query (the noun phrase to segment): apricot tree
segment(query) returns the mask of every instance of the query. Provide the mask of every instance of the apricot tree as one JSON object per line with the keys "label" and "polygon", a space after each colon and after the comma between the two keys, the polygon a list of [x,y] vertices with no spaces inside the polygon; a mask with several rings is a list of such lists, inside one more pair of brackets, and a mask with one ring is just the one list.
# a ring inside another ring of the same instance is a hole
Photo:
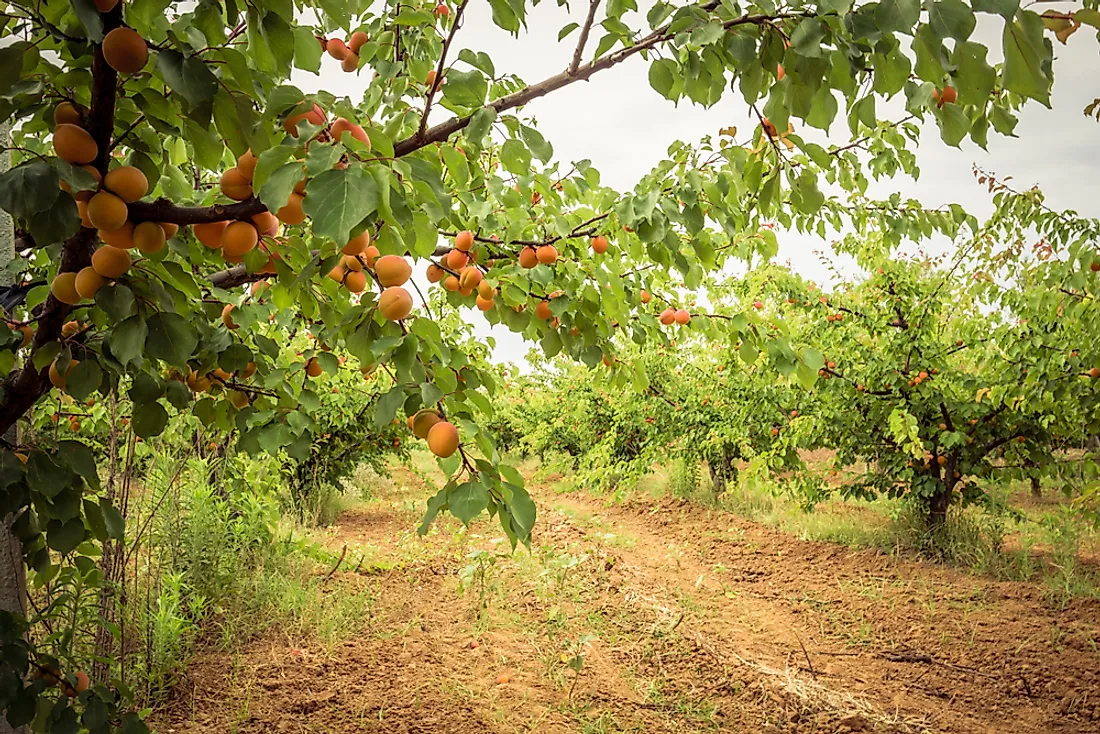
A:
{"label": "apricot tree", "polygon": [[[0,48],[0,111],[17,124],[12,144],[18,165],[0,179],[0,206],[17,221],[25,305],[15,310],[0,363],[0,433],[14,426],[53,388],[80,399],[125,388],[134,402],[133,426],[142,438],[161,434],[172,411],[193,411],[205,424],[234,432],[241,450],[306,456],[318,401],[315,381],[342,368],[338,356],[391,373],[392,387],[375,402],[371,422],[379,431],[403,413],[425,437],[451,479],[428,504],[426,524],[443,509],[465,521],[490,512],[514,544],[528,540],[536,513],[517,472],[502,464],[484,422],[493,413],[494,374],[440,330],[441,310],[462,310],[593,367],[606,359],[616,381],[645,380],[640,368],[613,361],[612,337],[660,342],[669,324],[644,303],[643,291],[674,295],[734,261],[773,256],[776,242],[765,221],[809,231],[874,221],[894,238],[955,232],[966,216],[866,200],[867,178],[917,172],[911,147],[921,119],[934,120],[948,145],[1013,132],[1016,110],[1029,99],[1049,103],[1053,25],[1098,25],[1097,12],[1085,7],[1054,24],[1011,0],[888,0],[858,4],[843,0],[793,5],[657,2],[643,16],[632,1],[594,1],[561,30],[563,71],[531,84],[497,68],[488,52],[461,47],[467,5],[255,2],[178,4],[138,0],[7,1],[2,19],[7,44]],[[631,193],[613,191],[586,160],[562,167],[524,109],[541,98],[621,64],[645,61],[653,89],[669,99],[711,106],[726,96],[741,100],[759,124],[745,134],[728,128],[696,145],[677,143]],[[29,567],[40,575],[123,531],[119,513],[102,492],[94,457],[81,441],[45,441],[0,452],[0,512],[10,517]],[[75,697],[38,698],[61,673],[22,647],[15,618],[5,630],[5,674],[0,699],[11,723],[55,731],[88,730],[136,727],[106,687]],[[672,327],[749,344],[804,372],[799,355],[757,322],[711,318],[680,307]],[[362,80],[361,99],[306,94],[287,82],[294,71],[320,73],[325,54]],[[529,6],[521,0],[490,0],[494,24],[517,35],[527,26]],[[972,36],[979,18],[1004,30],[999,65]],[[288,336],[308,329],[319,345],[294,362],[282,353]],[[446,296],[431,308],[410,277],[415,268]],[[843,126],[845,143],[814,142],[811,128],[832,133]],[[905,112],[891,120],[879,110],[893,98]]]}

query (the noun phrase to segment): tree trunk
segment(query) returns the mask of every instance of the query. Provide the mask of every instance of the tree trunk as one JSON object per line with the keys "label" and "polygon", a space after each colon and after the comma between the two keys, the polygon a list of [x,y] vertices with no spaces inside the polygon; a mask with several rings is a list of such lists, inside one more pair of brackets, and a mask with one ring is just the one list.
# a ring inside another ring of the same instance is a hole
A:
{"label": "tree trunk", "polygon": [[1038,476],[1031,476],[1030,481],[1031,493],[1034,498],[1042,498],[1042,493],[1040,485],[1040,480]]}
{"label": "tree trunk", "polygon": [[953,462],[949,462],[945,471],[940,476],[938,471],[935,476],[939,483],[938,488],[929,500],[927,522],[928,530],[935,531],[943,527],[946,523],[946,517],[956,482],[953,476]]}

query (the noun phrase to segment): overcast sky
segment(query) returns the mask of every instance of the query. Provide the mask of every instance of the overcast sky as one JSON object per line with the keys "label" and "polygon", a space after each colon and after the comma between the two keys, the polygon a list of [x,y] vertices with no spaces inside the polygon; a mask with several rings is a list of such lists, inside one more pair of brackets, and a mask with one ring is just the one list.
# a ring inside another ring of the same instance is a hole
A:
{"label": "overcast sky", "polygon": [[[988,152],[966,141],[960,149],[946,147],[930,117],[917,154],[922,173],[919,181],[899,177],[876,187],[876,196],[898,191],[931,207],[956,202],[978,217],[991,211],[988,195],[971,174],[974,163],[1002,177],[1011,175],[1018,187],[1041,186],[1053,207],[1074,209],[1085,215],[1100,215],[1100,124],[1083,116],[1083,108],[1100,93],[1096,75],[1098,47],[1096,36],[1086,25],[1063,46],[1055,41],[1055,82],[1050,111],[1035,102],[1025,106],[1014,138],[1004,138],[990,131]],[[663,157],[669,144],[676,140],[695,141],[731,124],[746,132],[754,125],[740,96],[731,94],[709,110],[682,100],[678,107],[652,90],[647,82],[648,62],[635,56],[620,65],[532,102],[523,112],[536,117],[539,129],[554,146],[555,158],[565,163],[587,158],[600,170],[603,182],[623,192],[629,189]],[[492,24],[488,1],[471,0],[463,27],[456,36],[454,58],[461,47],[490,53],[498,73],[515,73],[530,84],[563,70],[571,56],[576,33],[558,44],[557,31],[571,20],[581,22],[588,3],[574,2],[573,13],[545,2],[530,10],[528,29],[517,40]],[[369,69],[359,76],[341,73],[338,62],[325,56],[320,77],[298,72],[293,81],[306,92],[320,87],[358,102],[369,77]],[[779,258],[810,278],[823,279],[826,274],[815,254],[825,243],[793,233],[782,233]],[[520,363],[530,346],[503,328],[478,329],[497,338],[496,359]],[[980,13],[975,39],[990,47],[990,63],[1000,62],[1001,18]],[[842,109],[833,142],[848,142],[848,131]],[[592,52],[600,35],[595,31],[589,45]],[[437,109],[433,122],[450,114]],[[1075,4],[1061,5],[1071,11]]]}

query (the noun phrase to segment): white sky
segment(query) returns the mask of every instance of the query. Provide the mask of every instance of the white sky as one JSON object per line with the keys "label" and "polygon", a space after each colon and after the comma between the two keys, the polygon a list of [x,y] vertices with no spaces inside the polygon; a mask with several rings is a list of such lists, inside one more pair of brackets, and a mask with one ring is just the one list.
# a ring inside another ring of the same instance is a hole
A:
{"label": "white sky", "polygon": [[[990,130],[988,152],[966,141],[961,150],[944,145],[930,117],[918,151],[921,179],[898,178],[879,185],[873,193],[882,196],[896,190],[931,207],[956,202],[978,217],[991,211],[988,194],[974,179],[971,166],[975,164],[1002,177],[1012,176],[1017,187],[1041,186],[1051,206],[1096,216],[1100,189],[1100,124],[1083,115],[1082,109],[1100,93],[1095,75],[1098,47],[1096,35],[1086,26],[1073,35],[1066,46],[1055,42],[1055,81],[1051,111],[1034,102],[1024,108],[1015,138],[1004,138]],[[620,65],[532,102],[523,112],[536,118],[540,132],[553,144],[556,158],[564,163],[587,158],[601,171],[603,183],[626,192],[661,159],[673,140],[694,141],[732,124],[740,128],[739,140],[754,124],[739,96],[731,94],[709,110],[682,100],[678,106],[658,95],[647,83],[648,62],[636,56]],[[461,47],[490,53],[498,73],[515,73],[530,84],[563,70],[571,57],[576,33],[558,44],[557,31],[571,20],[582,22],[588,3],[574,2],[573,13],[545,2],[530,10],[527,32],[516,39],[494,26],[486,0],[471,0],[462,29],[457,33],[452,59]],[[359,76],[342,73],[338,62],[325,55],[320,77],[297,72],[293,82],[307,92],[322,87],[333,93],[359,100],[371,72],[363,69]],[[782,233],[779,257],[807,277],[823,280],[827,275],[814,252],[828,243],[794,233]],[[500,326],[490,330],[472,310],[471,318],[483,325],[477,331],[497,338],[496,359],[521,364],[530,345]],[[990,63],[1000,61],[1001,18],[980,14],[975,39],[990,47]],[[838,114],[835,142],[848,142],[844,110]],[[596,28],[588,45],[591,54],[601,33]],[[433,123],[450,114],[439,108],[433,112]]]}

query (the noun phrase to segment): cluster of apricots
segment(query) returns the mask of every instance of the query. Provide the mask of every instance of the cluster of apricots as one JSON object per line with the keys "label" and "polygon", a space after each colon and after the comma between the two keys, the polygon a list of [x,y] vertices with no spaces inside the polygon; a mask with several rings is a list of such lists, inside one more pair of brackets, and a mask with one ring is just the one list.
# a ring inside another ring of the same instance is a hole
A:
{"label": "cluster of apricots", "polygon": [[[225,386],[233,379],[247,380],[255,374],[257,368],[254,362],[250,362],[239,372],[230,373],[218,367],[205,373],[192,369],[185,374],[174,369],[169,371],[165,377],[185,384],[193,393],[205,393],[216,383]],[[249,396],[244,391],[227,388],[227,396],[232,405],[239,410],[249,405]]]}
{"label": "cluster of apricots", "polygon": [[318,37],[322,49],[335,59],[341,62],[341,69],[346,72],[357,72],[359,65],[359,52],[362,46],[368,42],[368,35],[362,31],[355,31],[346,41],[338,38],[330,38]]}
{"label": "cluster of apricots", "polygon": [[660,323],[664,325],[671,325],[674,323],[680,325],[685,325],[689,323],[691,318],[689,310],[683,309],[675,309],[670,307],[663,310],[659,316]]}
{"label": "cluster of apricots", "polygon": [[447,458],[453,455],[459,448],[459,433],[455,425],[443,419],[437,411],[426,409],[418,412],[408,418],[408,427],[416,437],[426,440],[430,451],[440,458]]}
{"label": "cluster of apricots", "polygon": [[957,98],[957,90],[953,87],[949,85],[941,89],[933,89],[932,98],[936,103],[938,108],[942,108],[946,104],[952,104],[956,102]]}
{"label": "cluster of apricots", "polygon": [[453,247],[443,258],[443,265],[433,263],[428,266],[426,276],[430,283],[441,283],[446,290],[468,297],[476,293],[475,304],[479,310],[486,312],[494,307],[496,291],[484,278],[483,273],[476,263],[476,253],[474,249],[475,237],[471,231],[465,230],[456,234]]}
{"label": "cluster of apricots", "polygon": [[352,239],[341,249],[341,259],[328,274],[329,278],[339,283],[352,293],[358,294],[366,290],[370,276],[382,289],[376,306],[384,318],[391,321],[404,320],[411,312],[413,304],[411,295],[403,286],[411,279],[412,267],[404,257],[397,255],[380,256],[379,249],[370,243],[370,233],[365,231]]}

